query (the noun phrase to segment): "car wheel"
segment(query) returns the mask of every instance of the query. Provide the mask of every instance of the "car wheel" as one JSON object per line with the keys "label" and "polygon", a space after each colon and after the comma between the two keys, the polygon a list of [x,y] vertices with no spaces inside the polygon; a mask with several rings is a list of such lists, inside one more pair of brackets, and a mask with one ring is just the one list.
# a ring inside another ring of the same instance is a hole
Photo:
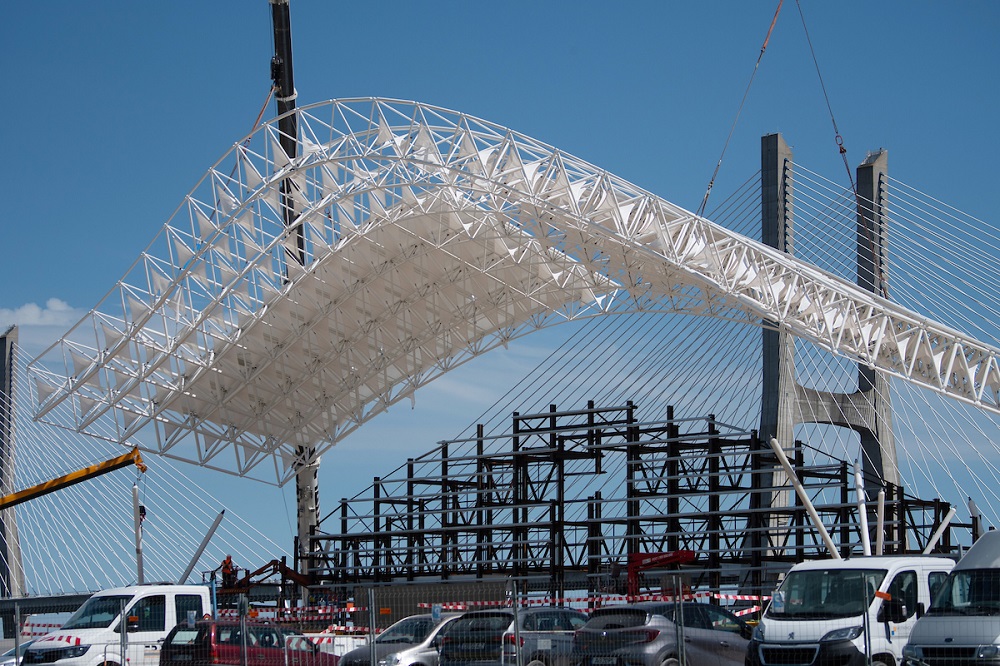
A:
{"label": "car wheel", "polygon": [[679,666],[679,662],[677,658],[673,657],[669,657],[661,662],[660,666]]}
{"label": "car wheel", "polygon": [[876,658],[871,662],[871,666],[894,666],[887,663],[882,659],[880,658]]}
{"label": "car wheel", "polygon": [[538,658],[532,658],[525,666],[547,666],[545,662]]}

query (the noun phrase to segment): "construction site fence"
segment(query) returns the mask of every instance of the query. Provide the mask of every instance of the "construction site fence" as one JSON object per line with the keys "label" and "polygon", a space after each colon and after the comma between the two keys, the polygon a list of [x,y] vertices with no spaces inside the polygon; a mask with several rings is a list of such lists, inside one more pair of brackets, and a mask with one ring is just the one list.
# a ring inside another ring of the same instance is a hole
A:
{"label": "construction site fence", "polygon": [[[691,589],[683,576],[663,577],[660,586],[644,588],[635,594],[613,591],[598,594],[591,591],[552,593],[552,586],[544,582],[507,581],[451,581],[432,584],[390,583],[357,587],[346,592],[312,591],[308,599],[258,604],[245,599],[239,599],[233,608],[219,608],[215,613],[220,620],[246,620],[253,623],[272,623],[292,632],[307,636],[323,652],[341,656],[349,651],[366,645],[394,623],[413,615],[429,615],[433,617],[484,609],[548,607],[568,608],[590,613],[594,609],[643,601],[696,602],[720,606],[752,626],[771,597],[767,595],[741,594],[737,591]],[[28,616],[21,622],[20,641],[36,640],[49,635],[58,636],[59,625]],[[117,644],[108,649],[119,649]]]}

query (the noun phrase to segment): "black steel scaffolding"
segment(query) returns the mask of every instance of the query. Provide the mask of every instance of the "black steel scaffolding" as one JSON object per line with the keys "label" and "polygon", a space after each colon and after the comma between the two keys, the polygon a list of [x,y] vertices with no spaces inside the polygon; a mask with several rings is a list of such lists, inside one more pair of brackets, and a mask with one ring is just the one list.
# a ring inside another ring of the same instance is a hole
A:
{"label": "black steel scaffolding", "polygon": [[[513,579],[525,581],[557,598],[573,591],[622,591],[629,554],[693,550],[698,558],[684,569],[694,585],[713,590],[729,587],[758,591],[771,589],[777,574],[799,560],[826,556],[825,547],[799,499],[786,487],[767,486],[777,461],[755,433],[720,423],[714,417],[678,418],[670,407],[664,421],[640,421],[637,407],[630,402],[623,406],[595,407],[593,403],[580,410],[513,415],[511,432],[487,437],[479,425],[476,438],[444,442],[420,458],[413,458],[354,498],[341,500],[339,509],[325,518],[313,542],[319,564],[312,573],[321,587],[350,589],[362,584]],[[842,554],[860,554],[861,541],[850,465],[796,441],[792,460],[799,478]],[[887,486],[886,491],[885,552],[920,552],[951,506],[944,502],[910,497],[901,486]],[[952,549],[952,524],[938,543],[938,553]],[[786,506],[764,506],[764,498],[787,498]],[[870,503],[870,522],[874,527],[874,505]]]}

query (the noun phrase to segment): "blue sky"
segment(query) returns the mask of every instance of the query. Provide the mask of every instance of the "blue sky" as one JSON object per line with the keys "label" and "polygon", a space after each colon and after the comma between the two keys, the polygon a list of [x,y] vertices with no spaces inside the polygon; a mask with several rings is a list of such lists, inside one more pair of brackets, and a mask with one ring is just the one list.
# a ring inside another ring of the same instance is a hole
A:
{"label": "blue sky", "polygon": [[[0,324],[20,323],[24,347],[38,351],[110,290],[210,165],[249,131],[267,95],[272,48],[269,6],[265,0],[83,3],[55,0],[6,5],[0,41],[8,82],[2,113]],[[339,2],[291,0],[295,76],[299,106],[335,97],[392,96],[444,106],[513,128],[589,161],[690,210],[697,209],[718,160],[777,4],[773,2]],[[871,149],[888,148],[891,175],[982,219],[992,220],[1000,202],[996,179],[1000,134],[997,130],[1000,6],[996,2],[803,2],[806,22],[852,170]],[[760,135],[780,130],[794,148],[797,162],[847,185],[847,178],[795,1],[785,2],[712,195],[721,198],[757,171]],[[364,455],[367,441],[401,441],[400,432],[427,432],[427,444],[399,451],[399,462],[458,432],[493,400],[468,374],[457,373],[418,393],[416,410],[396,408],[323,458],[324,507],[364,486],[358,482],[393,466]],[[535,349],[528,347],[509,360],[480,359],[477,376],[516,362],[529,366]],[[232,484],[233,491],[266,498],[280,491]],[[275,519],[275,538],[285,541],[293,521]],[[273,506],[294,508],[288,492]]]}

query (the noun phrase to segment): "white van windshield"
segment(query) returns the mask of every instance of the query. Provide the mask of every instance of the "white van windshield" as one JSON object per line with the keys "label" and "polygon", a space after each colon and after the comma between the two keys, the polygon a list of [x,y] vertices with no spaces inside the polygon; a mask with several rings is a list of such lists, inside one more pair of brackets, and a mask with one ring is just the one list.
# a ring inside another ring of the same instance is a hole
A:
{"label": "white van windshield", "polygon": [[971,569],[952,572],[933,601],[927,614],[942,615],[972,615],[979,616],[1000,615],[1000,570],[992,569]]}
{"label": "white van windshield", "polygon": [[110,595],[91,597],[78,609],[62,627],[62,630],[71,629],[81,629],[108,628],[121,612],[123,607],[127,605],[132,599],[134,595]]}
{"label": "white van windshield", "polygon": [[887,574],[887,570],[865,569],[835,569],[793,571],[789,573],[780,587],[774,594],[765,616],[782,619],[825,619],[849,617],[863,614],[870,605],[878,588]]}

